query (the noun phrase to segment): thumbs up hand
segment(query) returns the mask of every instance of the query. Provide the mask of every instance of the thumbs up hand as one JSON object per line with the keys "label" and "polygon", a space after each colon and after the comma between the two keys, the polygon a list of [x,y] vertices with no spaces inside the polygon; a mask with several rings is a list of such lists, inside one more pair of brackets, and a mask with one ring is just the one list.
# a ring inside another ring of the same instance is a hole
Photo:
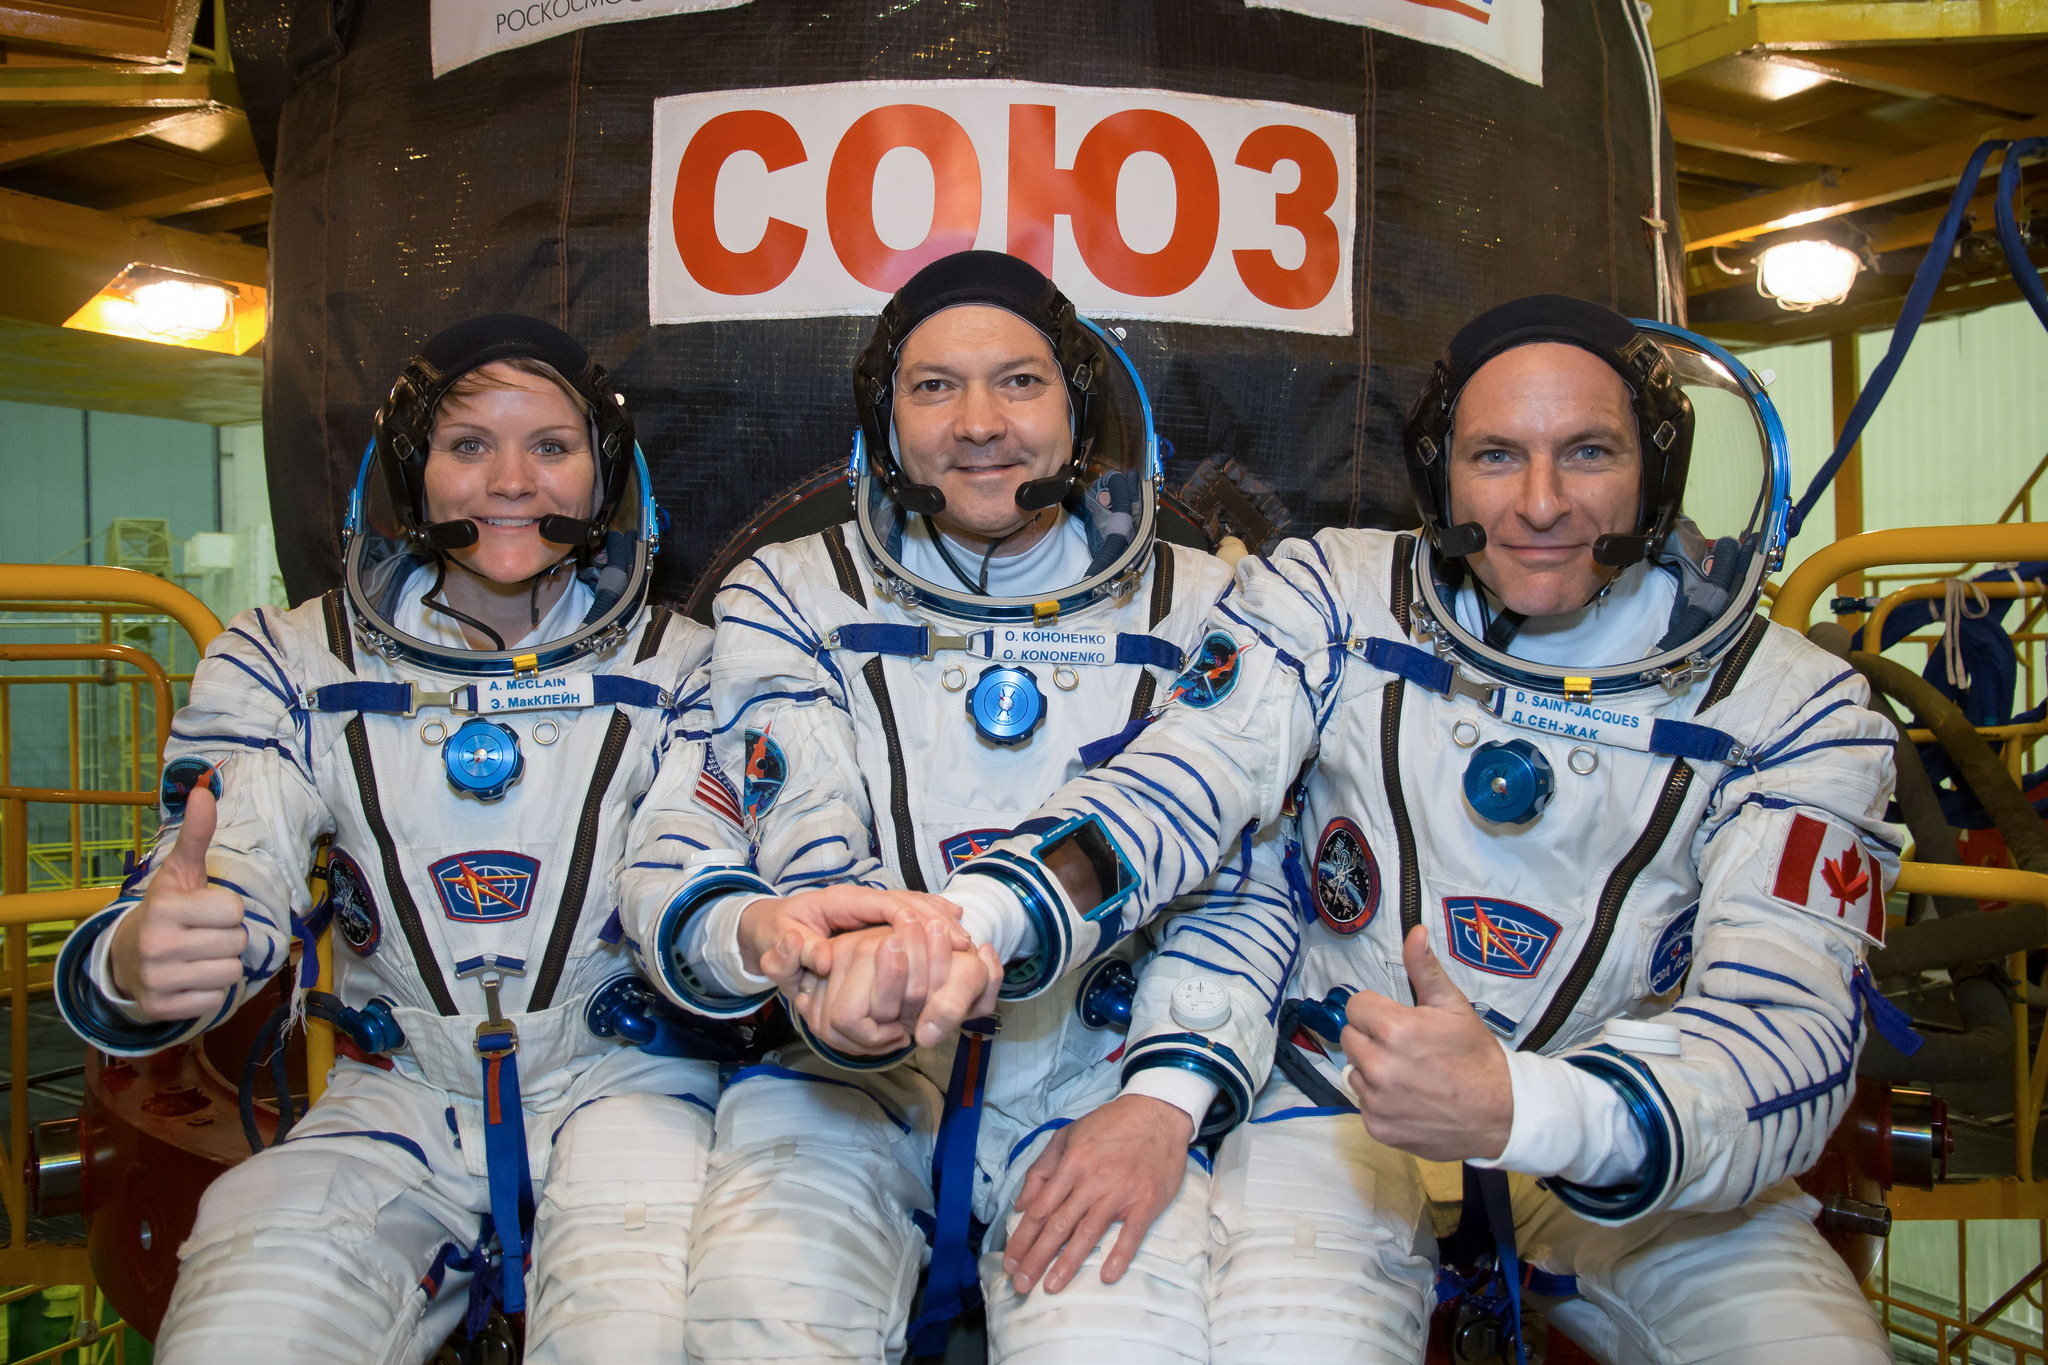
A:
{"label": "thumbs up hand", "polygon": [[1346,1078],[1358,1099],[1366,1127],[1375,1139],[1429,1160],[1446,1161],[1498,1157],[1505,1148],[1512,1126],[1514,1107],[1509,1068],[1501,1045],[1435,957],[1425,929],[1417,925],[1405,939],[1402,956],[1418,1002],[1411,1007],[1369,991],[1359,991],[1350,1000],[1341,1044],[1351,1065]]}
{"label": "thumbs up hand", "polygon": [[134,1001],[142,1014],[158,1022],[208,1017],[222,1006],[229,991],[242,980],[241,955],[247,943],[242,896],[207,881],[206,856],[217,823],[217,805],[204,778],[191,791],[178,837],[146,890],[142,902],[121,918],[109,949],[114,988]]}

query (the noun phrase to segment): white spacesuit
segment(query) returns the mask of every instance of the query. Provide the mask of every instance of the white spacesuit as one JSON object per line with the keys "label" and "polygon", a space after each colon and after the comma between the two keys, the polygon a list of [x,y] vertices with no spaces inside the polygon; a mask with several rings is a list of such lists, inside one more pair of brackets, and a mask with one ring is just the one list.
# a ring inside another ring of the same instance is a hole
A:
{"label": "white spacesuit", "polygon": [[[1418,1360],[1438,1291],[1423,1166],[1364,1131],[1339,1073],[1344,995],[1360,989],[1411,1000],[1402,939],[1415,925],[1508,1054],[1515,1113],[1506,1151],[1470,1166],[1510,1170],[1519,1256],[1550,1276],[1575,1276],[1577,1295],[1554,1315],[1604,1360],[1879,1361],[1890,1357],[1858,1288],[1809,1223],[1816,1207],[1788,1179],[1811,1164],[1850,1100],[1863,1028],[1887,1012],[1860,963],[1880,935],[1898,848],[1882,816],[1891,788],[1891,733],[1863,704],[1865,683],[1836,659],[1750,613],[1782,539],[1786,469],[1782,434],[1759,384],[1728,354],[1677,329],[1641,324],[1658,345],[1628,377],[1640,416],[1675,387],[1652,372],[1659,351],[1699,418],[1692,518],[1679,519],[1686,443],[1644,495],[1647,552],[1583,610],[1489,633],[1486,609],[1439,548],[1460,538],[1438,484],[1417,473],[1425,536],[1333,529],[1244,564],[1212,623],[1220,639],[1210,707],[1174,706],[1115,760],[1062,789],[1033,823],[1096,816],[1131,880],[1108,891],[1126,922],[1181,893],[1232,855],[1234,832],[1299,809],[1298,889],[1315,911],[1303,929],[1284,1062],[1218,1153],[1212,1185],[1211,1359],[1220,1362]],[[1035,919],[1082,933],[1087,923],[1025,839],[1010,840],[954,877],[1001,879]],[[1265,1045],[1236,1015],[1220,1029],[1133,1028],[1125,1061],[1175,1052],[1228,1095],[1245,1078],[1212,1059]],[[1208,964],[1218,976],[1264,964],[1247,935],[1213,932]],[[1410,431],[1446,451],[1453,387],[1435,421]],[[1644,420],[1644,450],[1662,449],[1658,417]]]}
{"label": "white spacesuit", "polygon": [[[927,268],[896,296],[856,374],[865,428],[855,456],[856,522],[755,553],[724,584],[710,681],[719,767],[737,780],[759,876],[707,852],[687,875],[629,871],[621,889],[626,926],[652,976],[680,1003],[713,1014],[753,1009],[766,983],[744,981],[730,947],[734,911],[757,895],[848,882],[931,891],[1084,766],[1082,750],[1150,714],[1198,644],[1229,571],[1212,556],[1154,540],[1156,447],[1141,387],[1120,350],[1022,261],[971,252]],[[1055,1130],[1118,1091],[1116,1004],[1081,1018],[1078,979],[1021,933],[994,939],[970,904],[964,922],[1009,963],[998,1020],[971,1022],[963,1041],[873,1060],[800,1045],[728,1079],[693,1240],[688,1332],[693,1352],[707,1360],[894,1360],[902,1354],[919,1265],[933,1245],[918,1351],[942,1345],[947,1322],[976,1296],[969,1222],[989,1226],[991,1358],[1034,1362],[1146,1349],[1166,1322],[1183,1340],[1173,1359],[1203,1359],[1204,1157],[1189,1157],[1190,1215],[1162,1220],[1131,1274],[1114,1287],[1087,1276],[1064,1294],[1017,1299],[999,1270],[1004,1220],[1033,1158]],[[1074,498],[1065,475],[1040,507],[1065,506],[1044,540],[1009,558],[967,558],[898,498],[908,477],[889,458],[888,390],[900,345],[930,316],[959,303],[992,304],[1027,320],[1053,347],[1075,408]],[[1264,894],[1287,917],[1276,850],[1217,880],[1217,896]],[[664,772],[649,807],[692,799]],[[1122,960],[1147,952],[1145,937],[1117,937]],[[1259,1010],[1278,1008],[1277,979]]]}
{"label": "white spacesuit", "polygon": [[[611,921],[613,878],[637,801],[660,769],[701,763],[701,669],[711,636],[700,624],[643,603],[658,530],[645,468],[609,379],[565,335],[527,318],[466,323],[429,343],[384,411],[350,511],[345,587],[287,612],[264,607],[238,616],[201,661],[165,757],[164,823],[155,849],[110,908],[78,927],[60,958],[57,998],[68,1022],[96,1048],[131,1056],[190,1039],[222,1020],[280,969],[292,943],[332,925],[334,993],[320,999],[309,963],[298,983],[308,1009],[337,1021],[341,1055],[326,1091],[282,1141],[227,1172],[205,1192],[156,1351],[168,1363],[282,1356],[301,1361],[420,1362],[469,1314],[474,1329],[492,1304],[527,1312],[526,1359],[679,1359],[688,1226],[709,1142],[720,1042],[657,1016]],[[423,455],[438,399],[462,373],[510,356],[542,362],[574,386],[589,407],[601,489],[588,534],[572,525],[579,574],[527,637],[498,652],[473,649],[427,599],[450,567],[430,548],[451,524],[392,509],[407,496],[375,470],[398,441]],[[243,897],[243,983],[211,1019],[146,1023],[114,989],[107,946],[176,841],[191,788],[207,778],[219,802],[206,879]],[[742,837],[701,806],[687,815],[702,842],[728,845]],[[323,898],[308,893],[317,839],[332,837]]]}

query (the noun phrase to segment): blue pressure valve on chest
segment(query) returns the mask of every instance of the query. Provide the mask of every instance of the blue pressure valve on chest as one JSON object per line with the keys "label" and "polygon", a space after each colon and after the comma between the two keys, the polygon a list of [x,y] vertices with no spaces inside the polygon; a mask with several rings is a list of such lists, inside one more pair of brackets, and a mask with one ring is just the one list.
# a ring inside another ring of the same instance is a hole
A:
{"label": "blue pressure valve on chest", "polygon": [[1539,816],[1555,794],[1553,768],[1539,749],[1530,741],[1519,738],[1507,741],[1491,741],[1476,748],[1463,776],[1464,795],[1476,814],[1490,823],[1524,826]]}
{"label": "blue pressure valve on chest", "polygon": [[1129,963],[1117,958],[1107,958],[1088,969],[1077,994],[1076,1007],[1079,1018],[1086,1026],[1097,1029],[1108,1028],[1124,1031],[1129,1030],[1138,982],[1135,973]]}
{"label": "blue pressure valve on chest", "polygon": [[1341,1046],[1340,1040],[1346,1023],[1348,1002],[1354,992],[1349,987],[1333,987],[1322,1000],[1304,1000],[1297,1002],[1294,1015],[1298,1021],[1330,1046]]}
{"label": "blue pressure valve on chest", "polygon": [[449,783],[458,791],[486,802],[497,801],[523,773],[524,761],[516,734],[508,725],[480,718],[471,718],[443,742],[443,757]]}
{"label": "blue pressure valve on chest", "polygon": [[966,709],[980,736],[1001,746],[1016,746],[1028,740],[1045,718],[1046,702],[1031,671],[1018,667],[992,664],[983,670],[966,699]]}

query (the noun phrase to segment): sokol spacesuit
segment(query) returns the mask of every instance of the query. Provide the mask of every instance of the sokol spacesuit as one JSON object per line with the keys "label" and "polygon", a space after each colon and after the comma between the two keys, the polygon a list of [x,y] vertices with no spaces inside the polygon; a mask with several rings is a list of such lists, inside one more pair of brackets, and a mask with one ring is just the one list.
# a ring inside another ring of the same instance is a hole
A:
{"label": "sokol spacesuit", "polygon": [[[767,987],[733,956],[734,914],[761,894],[855,882],[930,891],[1084,766],[1081,750],[1151,713],[1201,643],[1204,622],[1229,573],[1211,556],[1154,540],[1157,448],[1142,387],[1119,347],[1024,262],[976,251],[929,265],[894,297],[857,366],[856,522],[754,554],[724,585],[711,680],[719,767],[739,782],[759,877],[709,852],[686,877],[629,871],[622,897],[629,934],[674,1000],[711,1013],[752,1009]],[[902,1352],[918,1267],[931,1240],[932,1270],[917,1334],[928,1351],[976,1285],[968,1224],[993,1225],[992,1244],[1033,1156],[1057,1127],[1116,1093],[1121,1035],[1101,1013],[1081,1018],[1071,955],[1038,946],[1027,924],[999,928],[965,901],[965,927],[1009,964],[999,1012],[904,1064],[800,1047],[729,1079],[693,1243],[689,1333],[694,1352],[721,1360],[894,1360]],[[1207,1236],[1199,1206],[1189,1220],[1159,1230],[1132,1275],[1116,1287],[1090,1280],[1058,1298],[990,1303],[992,1357],[1051,1361],[1155,1334],[1145,1315],[1198,1279]],[[1044,530],[1021,554],[967,546],[939,527],[982,489],[913,478],[911,422],[926,432],[939,412],[941,457],[1004,480],[994,515]],[[1280,878],[1277,857],[1245,849],[1245,868],[1219,879],[1218,894]],[[948,352],[936,338],[976,314],[994,349]],[[648,804],[691,799],[664,774]],[[1176,1327],[1201,1359],[1200,1321]],[[1124,960],[1144,944],[1117,934]],[[1285,919],[1284,890],[1263,907]],[[1279,1006],[1276,980],[1259,1012]]]}
{"label": "sokol spacesuit", "polygon": [[[59,960],[58,1001],[69,1024],[101,1050],[131,1056],[192,1038],[225,1018],[284,964],[291,941],[333,926],[334,994],[300,991],[309,1009],[337,1021],[341,1053],[325,1092],[284,1140],[228,1172],[206,1191],[157,1348],[162,1360],[422,1361],[472,1308],[527,1309],[526,1359],[679,1359],[687,1235],[717,1102],[717,1065],[657,1013],[611,929],[613,878],[637,801],[661,767],[698,767],[704,717],[686,686],[708,653],[709,631],[644,601],[659,528],[624,398],[574,341],[536,320],[500,315],[451,328],[409,365],[382,413],[348,512],[345,587],[295,609],[246,611],[208,649],[165,756],[162,830],[154,850],[109,909],[78,927]],[[217,830],[195,879],[238,895],[241,980],[206,1017],[152,1022],[116,989],[109,946],[173,858],[192,789],[203,779],[217,798]],[[454,606],[453,580],[480,571],[458,556],[483,539],[475,554],[527,554],[541,573],[505,588],[525,637],[512,639]],[[482,493],[435,521],[427,511],[432,465],[483,471]],[[488,418],[507,394],[545,409],[539,429]],[[702,806],[682,815],[708,845],[743,837]],[[332,836],[324,898],[308,895],[308,875],[320,837]],[[564,505],[551,507],[540,465],[563,467]],[[499,648],[472,647],[456,622],[488,635]],[[568,579],[543,612],[543,580]]]}
{"label": "sokol spacesuit", "polygon": [[[1211,1359],[1224,1363],[1418,1360],[1436,1293],[1436,1249],[1417,1157],[1368,1133],[1351,1106],[1372,1089],[1334,1050],[1363,1055],[1362,1022],[1438,1005],[1471,1032],[1474,1011],[1505,1050],[1513,1120],[1503,1150],[1470,1166],[1512,1171],[1512,1218],[1522,1260],[1577,1285],[1559,1320],[1605,1360],[1879,1361],[1889,1357],[1876,1323],[1789,1177],[1810,1165],[1849,1101],[1863,1028],[1885,1010],[1860,964],[1880,935],[1897,849],[1882,816],[1891,788],[1890,732],[1864,705],[1865,683],[1835,659],[1751,612],[1783,545],[1787,465],[1782,431],[1761,387],[1733,357],[1690,334],[1547,296],[1495,309],[1458,335],[1411,420],[1408,442],[1423,534],[1331,530],[1245,563],[1213,621],[1229,656],[1208,708],[1173,707],[1118,758],[1064,788],[1032,823],[1100,816],[1128,882],[1101,881],[1108,900],[1162,905],[1232,856],[1238,832],[1299,809],[1299,892],[1315,909],[1304,929],[1284,1062],[1219,1152],[1212,1185]],[[1487,530],[1453,505],[1447,468],[1455,457],[1510,469],[1530,453],[1494,425],[1460,435],[1460,399],[1478,370],[1539,342],[1596,363],[1629,435],[1565,436],[1549,503],[1496,547],[1558,565],[1555,490],[1639,445],[1642,481],[1616,533],[1590,543],[1605,589],[1524,621],[1467,569]],[[1079,926],[1085,913],[1022,837],[960,870],[954,888],[989,867],[1043,921]],[[1236,1017],[1220,1028],[1133,1029],[1128,1057],[1175,1051],[1228,1095],[1242,1077],[1210,1059],[1264,1046]],[[1218,979],[1263,964],[1242,933],[1212,932],[1204,957]],[[1445,974],[1411,988],[1420,925]]]}

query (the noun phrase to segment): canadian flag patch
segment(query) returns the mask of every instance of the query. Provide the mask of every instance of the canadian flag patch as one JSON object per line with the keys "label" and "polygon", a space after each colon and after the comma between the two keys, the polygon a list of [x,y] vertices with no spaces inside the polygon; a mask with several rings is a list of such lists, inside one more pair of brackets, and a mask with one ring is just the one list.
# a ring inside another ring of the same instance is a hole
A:
{"label": "canadian flag patch", "polygon": [[1885,907],[1881,867],[1851,830],[1802,814],[1793,814],[1775,872],[1771,893],[1778,899],[1818,914],[1834,915],[1882,944],[1885,926]]}

